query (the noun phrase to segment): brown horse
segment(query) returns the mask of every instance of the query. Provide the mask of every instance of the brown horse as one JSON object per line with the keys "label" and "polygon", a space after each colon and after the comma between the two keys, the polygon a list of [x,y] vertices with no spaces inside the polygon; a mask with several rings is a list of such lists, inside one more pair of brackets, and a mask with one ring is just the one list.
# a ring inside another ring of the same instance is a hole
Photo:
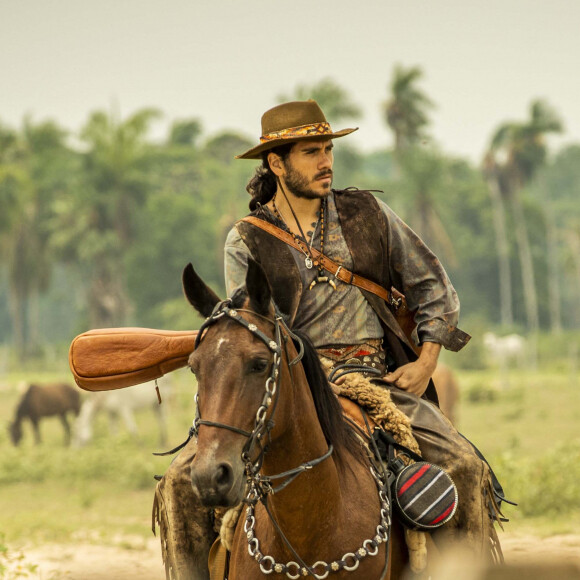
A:
{"label": "brown horse", "polygon": [[432,377],[437,393],[439,400],[439,406],[444,415],[450,420],[453,425],[457,428],[458,418],[457,411],[460,393],[458,382],[456,376],[449,366],[439,363]]}
{"label": "brown horse", "polygon": [[71,430],[67,417],[67,412],[72,412],[75,416],[79,414],[80,406],[80,395],[77,389],[63,383],[56,383],[47,385],[31,384],[23,395],[15,411],[15,418],[9,426],[9,431],[13,445],[18,445],[22,437],[22,429],[21,424],[24,419],[29,419],[32,425],[36,444],[41,443],[39,424],[40,419],[53,416],[59,416],[65,432],[65,445],[70,443]]}
{"label": "brown horse", "polygon": [[291,332],[271,304],[271,290],[261,266],[250,260],[245,289],[237,290],[228,301],[221,302],[188,265],[184,272],[184,289],[189,302],[207,319],[200,330],[197,347],[188,362],[198,381],[198,412],[194,424],[197,434],[197,453],[191,465],[192,486],[205,506],[234,506],[245,500],[247,505],[235,530],[228,580],[245,580],[273,572],[275,577],[290,577],[373,579],[402,577],[408,555],[400,529],[390,525],[389,501],[382,479],[373,473],[365,451],[345,422],[338,402],[321,368],[315,351],[306,339]]}

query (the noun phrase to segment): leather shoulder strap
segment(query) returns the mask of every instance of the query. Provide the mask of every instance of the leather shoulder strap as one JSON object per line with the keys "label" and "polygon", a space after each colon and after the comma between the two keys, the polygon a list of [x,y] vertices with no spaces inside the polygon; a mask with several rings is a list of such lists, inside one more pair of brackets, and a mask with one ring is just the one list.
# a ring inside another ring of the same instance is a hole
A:
{"label": "leather shoulder strap", "polygon": [[[378,296],[390,304],[397,305],[397,301],[398,297],[394,297],[391,293],[381,286],[363,277],[353,273],[335,262],[314,248],[311,248],[312,257],[327,271],[341,281],[347,284],[353,285],[370,292]],[[253,216],[247,216],[241,220],[249,223],[263,230],[294,248],[304,253],[305,251],[296,241],[294,237],[289,233],[270,223]]]}

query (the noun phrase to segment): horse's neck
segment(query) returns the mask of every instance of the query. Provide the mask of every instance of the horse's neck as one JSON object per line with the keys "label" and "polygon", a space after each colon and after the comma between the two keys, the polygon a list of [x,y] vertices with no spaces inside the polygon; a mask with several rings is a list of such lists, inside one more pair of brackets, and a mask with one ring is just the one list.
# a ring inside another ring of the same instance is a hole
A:
{"label": "horse's neck", "polygon": [[[313,400],[308,387],[297,381],[294,386],[292,404],[284,405],[288,414],[286,422],[287,426],[283,434],[272,443],[270,452],[266,454],[264,461],[264,474],[274,475],[296,468],[302,464],[322,457],[329,448],[319,422]],[[339,505],[341,495],[341,481],[334,454],[297,476],[287,488],[272,496],[269,502],[272,506],[280,523],[287,527],[291,524],[306,525],[307,520],[313,516],[312,511],[304,508],[305,504],[321,505]],[[274,480],[274,488],[284,480]]]}
{"label": "horse's neck", "polygon": [[14,423],[19,424],[27,417],[31,415],[31,407],[29,397],[25,396],[20,403],[17,408],[15,415]]}

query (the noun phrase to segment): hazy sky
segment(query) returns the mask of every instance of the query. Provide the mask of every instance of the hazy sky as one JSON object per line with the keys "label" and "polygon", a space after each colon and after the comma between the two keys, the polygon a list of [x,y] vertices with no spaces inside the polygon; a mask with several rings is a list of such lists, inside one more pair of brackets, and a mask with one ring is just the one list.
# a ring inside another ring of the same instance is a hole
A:
{"label": "hazy sky", "polygon": [[422,66],[425,75],[422,87],[438,105],[433,114],[432,133],[445,151],[479,159],[497,125],[506,120],[526,118],[531,99],[543,97],[563,116],[567,135],[551,142],[555,148],[572,141],[580,143],[580,1],[574,0],[315,0],[0,0],[0,121],[16,128],[28,112],[37,121],[52,118],[73,131],[78,131],[93,109],[108,109],[115,101],[124,116],[144,106],[156,106],[165,113],[165,121],[156,128],[159,135],[173,118],[201,117],[206,134],[224,128],[237,129],[257,140],[262,112],[276,104],[277,95],[290,92],[298,83],[313,83],[329,76],[345,88],[365,112],[360,131],[348,138],[366,150],[393,143],[380,112],[395,63]]}

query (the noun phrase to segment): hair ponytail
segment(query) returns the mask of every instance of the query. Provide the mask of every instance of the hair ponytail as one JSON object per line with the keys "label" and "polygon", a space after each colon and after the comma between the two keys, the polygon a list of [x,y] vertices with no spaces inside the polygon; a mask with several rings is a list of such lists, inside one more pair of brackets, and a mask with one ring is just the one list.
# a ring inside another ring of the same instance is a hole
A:
{"label": "hair ponytail", "polygon": [[249,203],[250,210],[253,211],[257,208],[259,204],[267,204],[274,196],[277,189],[277,180],[276,176],[272,171],[268,162],[268,156],[271,151],[279,155],[284,162],[289,154],[295,142],[291,143],[285,144],[267,151],[262,154],[262,165],[257,168],[255,173],[246,186],[246,190],[252,197]]}

